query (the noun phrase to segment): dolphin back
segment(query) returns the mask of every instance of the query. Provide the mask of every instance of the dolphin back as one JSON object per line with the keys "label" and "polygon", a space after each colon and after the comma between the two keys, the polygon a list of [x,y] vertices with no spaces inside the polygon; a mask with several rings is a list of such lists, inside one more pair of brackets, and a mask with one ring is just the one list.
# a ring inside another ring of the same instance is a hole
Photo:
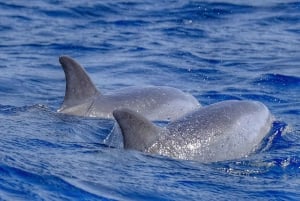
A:
{"label": "dolphin back", "polygon": [[179,158],[208,162],[228,160],[244,157],[250,154],[260,146],[261,142],[269,132],[271,128],[273,120],[273,117],[267,107],[262,103],[255,101],[233,101],[225,101],[204,107],[171,123],[167,127],[174,136],[172,139],[161,142],[166,147],[174,146],[174,149],[166,149],[161,146],[156,150],[166,155],[172,155]]}

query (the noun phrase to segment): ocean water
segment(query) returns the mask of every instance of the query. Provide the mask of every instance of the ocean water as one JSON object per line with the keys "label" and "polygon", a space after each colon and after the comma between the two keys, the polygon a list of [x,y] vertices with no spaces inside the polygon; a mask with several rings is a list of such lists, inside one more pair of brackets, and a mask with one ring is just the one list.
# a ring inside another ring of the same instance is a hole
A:
{"label": "ocean water", "polygon": [[[60,0],[6,1],[0,0],[0,170],[0,200],[300,200],[300,194],[300,5],[299,1],[270,0],[264,1],[192,1],[176,0],[164,1],[136,0],[96,1]],[[193,161],[185,161],[107,147],[103,142],[112,129],[114,121],[63,115],[56,112],[63,100],[65,87],[64,73],[58,62],[59,55],[70,55],[83,65],[98,88],[104,93],[127,86],[154,85],[172,86],[192,94],[204,105],[232,99],[261,101],[267,106],[276,118],[269,138],[265,139],[263,148],[245,158],[206,164]]]}

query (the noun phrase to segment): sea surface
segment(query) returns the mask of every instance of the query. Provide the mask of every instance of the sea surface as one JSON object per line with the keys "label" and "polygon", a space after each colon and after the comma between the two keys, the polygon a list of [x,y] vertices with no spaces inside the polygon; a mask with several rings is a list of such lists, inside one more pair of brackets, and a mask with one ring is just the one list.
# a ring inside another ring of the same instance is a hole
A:
{"label": "sea surface", "polygon": [[[112,0],[92,1],[70,0],[34,0],[30,1],[12,0],[8,1],[0,0],[0,200],[219,200],[300,200],[300,2],[287,0],[245,1],[239,0],[205,1],[163,0],[159,1],[145,0]],[[263,141],[263,148],[245,158],[205,164],[195,161],[186,161],[109,147],[104,142],[114,124],[112,120],[67,116],[56,112],[62,103],[65,91],[65,77],[58,61],[59,55],[69,55],[83,65],[93,81],[103,94],[128,86],[160,85],[176,87],[195,96],[203,106],[226,100],[254,100],[263,102],[276,118],[270,136]]]}

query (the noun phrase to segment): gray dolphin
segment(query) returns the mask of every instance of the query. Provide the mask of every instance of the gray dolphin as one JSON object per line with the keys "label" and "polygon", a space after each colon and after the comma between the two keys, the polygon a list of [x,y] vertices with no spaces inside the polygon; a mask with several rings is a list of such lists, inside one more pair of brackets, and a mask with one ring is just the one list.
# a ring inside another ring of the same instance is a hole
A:
{"label": "gray dolphin", "polygon": [[62,105],[58,112],[67,114],[94,117],[113,118],[112,113],[115,110],[121,108],[128,108],[135,111],[152,120],[171,120],[179,117],[186,113],[199,108],[200,104],[193,96],[180,90],[170,87],[163,86],[133,87],[129,87],[114,91],[113,93],[107,94],[103,94],[99,92],[81,65],[71,58],[67,56],[60,56],[59,61],[65,73],[66,83],[66,88],[64,100]]}
{"label": "gray dolphin", "polygon": [[256,150],[259,146],[262,140],[268,133],[272,125],[273,117],[265,105],[256,101],[225,101],[203,107],[184,116],[170,123],[164,128],[157,126],[141,115],[128,109],[122,109],[114,111],[113,114],[121,129],[124,140],[124,149],[132,149],[148,153],[158,154],[180,159],[201,161],[202,162],[213,162],[234,159],[244,157]]}

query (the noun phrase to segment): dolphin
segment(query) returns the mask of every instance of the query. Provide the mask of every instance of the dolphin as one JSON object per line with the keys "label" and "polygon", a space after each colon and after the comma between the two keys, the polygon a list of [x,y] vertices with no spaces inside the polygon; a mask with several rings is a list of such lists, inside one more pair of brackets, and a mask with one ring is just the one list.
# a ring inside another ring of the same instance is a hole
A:
{"label": "dolphin", "polygon": [[58,110],[58,112],[66,114],[93,117],[98,117],[110,119],[113,119],[112,112],[117,109],[123,108],[127,108],[139,113],[151,120],[172,120],[178,118],[184,114],[199,108],[201,106],[195,97],[178,89],[170,87],[162,86],[130,87],[120,89],[108,94],[103,94],[99,92],[82,66],[69,56],[60,56],[59,61],[64,71],[66,80],[66,86],[65,95],[62,106]]}
{"label": "dolphin", "polygon": [[157,154],[179,159],[199,161],[204,163],[221,161],[235,159],[245,157],[259,148],[263,139],[269,132],[272,125],[273,117],[267,107],[260,102],[254,101],[243,101],[232,100],[228,101],[224,101],[200,108],[185,115],[174,121],[172,121],[165,127],[161,127],[157,126],[140,114],[126,108],[115,110],[113,114],[121,129],[124,140],[124,148],[140,151],[153,154]]}

